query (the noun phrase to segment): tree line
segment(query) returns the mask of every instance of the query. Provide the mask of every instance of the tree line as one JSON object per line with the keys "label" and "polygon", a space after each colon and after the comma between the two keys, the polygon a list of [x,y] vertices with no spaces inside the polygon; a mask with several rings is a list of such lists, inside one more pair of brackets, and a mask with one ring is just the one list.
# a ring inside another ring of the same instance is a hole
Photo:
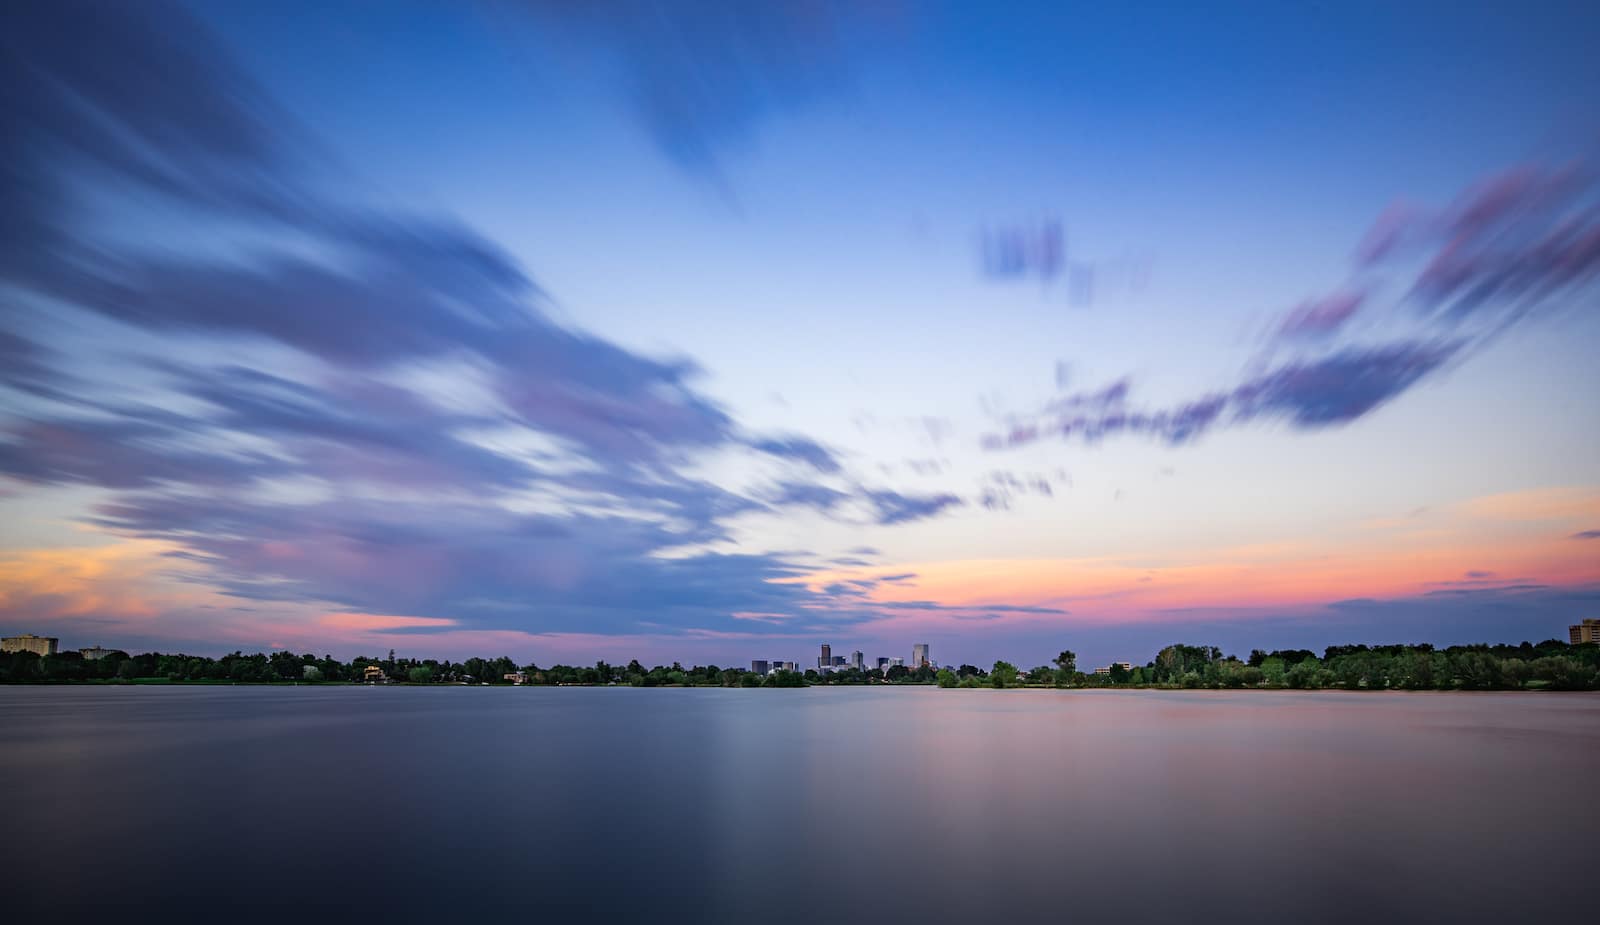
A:
{"label": "tree line", "polygon": [[1084,673],[1077,669],[1075,653],[1064,650],[1052,663],[1025,672],[1006,662],[997,662],[987,675],[969,666],[939,672],[935,678],[941,687],[1139,687],[1203,689],[1486,690],[1600,690],[1600,646],[1592,644],[1571,645],[1554,639],[1539,643],[1458,645],[1440,649],[1430,644],[1328,646],[1320,657],[1310,649],[1254,650],[1243,660],[1214,646],[1168,645],[1144,666],[1112,665],[1107,673]]}
{"label": "tree line", "polygon": [[347,683],[366,681],[369,668],[377,668],[384,683],[433,684],[530,684],[534,685],[733,686],[801,687],[807,682],[799,672],[780,672],[766,677],[716,665],[687,667],[677,663],[645,669],[636,659],[623,666],[600,661],[589,667],[523,665],[506,656],[492,659],[470,658],[463,661],[397,658],[391,650],[387,658],[361,656],[344,662],[330,655],[296,654],[284,651],[247,654],[238,651],[218,658],[181,654],[148,653],[133,655],[117,650],[95,660],[70,651],[44,656],[28,652],[0,654],[0,682]]}
{"label": "tree line", "polygon": [[1600,646],[1550,640],[1536,644],[1466,645],[1437,649],[1430,644],[1329,646],[1320,657],[1308,649],[1254,650],[1243,660],[1214,646],[1170,645],[1143,666],[1114,666],[1105,674],[1079,671],[1075,653],[1064,649],[1051,663],[1026,670],[1000,660],[987,670],[966,663],[954,668],[892,666],[882,670],[848,667],[822,673],[781,671],[762,676],[739,668],[672,665],[647,668],[635,659],[623,666],[600,661],[592,666],[518,664],[510,658],[450,660],[360,657],[345,662],[328,655],[235,652],[218,658],[180,654],[112,652],[96,660],[71,651],[45,656],[25,652],[0,655],[0,683],[56,682],[225,683],[361,683],[375,667],[388,683],[768,687],[791,688],[819,685],[932,684],[948,688],[1056,687],[1061,688],[1132,687],[1229,689],[1258,688],[1376,690],[1600,690]]}

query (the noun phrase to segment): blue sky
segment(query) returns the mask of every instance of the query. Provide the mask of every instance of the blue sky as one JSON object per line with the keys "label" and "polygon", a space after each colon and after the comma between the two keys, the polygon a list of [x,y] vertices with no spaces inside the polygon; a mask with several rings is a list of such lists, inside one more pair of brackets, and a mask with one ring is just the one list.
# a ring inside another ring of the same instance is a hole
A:
{"label": "blue sky", "polygon": [[[927,639],[946,660],[1037,662],[1070,645],[1090,660],[1144,659],[1166,639],[1233,645],[1548,638],[1600,605],[1600,500],[1597,162],[1600,14],[1582,3],[1149,6],[763,4],[227,4],[120,9],[24,4],[9,12],[4,122],[15,152],[0,189],[7,211],[0,397],[0,627],[98,643],[209,650],[256,647],[509,653],[525,659],[804,657],[819,641],[892,654]],[[1020,242],[1009,274],[992,260],[1004,242]]]}

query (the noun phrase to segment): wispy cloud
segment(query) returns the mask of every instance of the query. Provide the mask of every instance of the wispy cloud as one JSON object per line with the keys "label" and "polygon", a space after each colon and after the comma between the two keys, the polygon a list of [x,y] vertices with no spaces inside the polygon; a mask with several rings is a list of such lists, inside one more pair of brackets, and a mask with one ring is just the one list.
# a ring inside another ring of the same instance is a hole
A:
{"label": "wispy cloud", "polygon": [[645,129],[668,157],[686,169],[715,172],[723,153],[747,141],[764,120],[802,108],[847,84],[852,65],[851,42],[862,35],[880,34],[891,21],[881,11],[850,4],[785,0],[755,4],[659,4],[645,0],[602,0],[577,4],[529,0],[515,4],[567,36],[606,48],[620,65],[616,75]]}
{"label": "wispy cloud", "polygon": [[[163,562],[233,598],[329,612],[322,628],[357,633],[426,631],[628,633],[642,626],[712,629],[735,614],[797,614],[826,601],[785,579],[806,573],[805,554],[734,552],[728,521],[790,503],[830,510],[840,502],[812,477],[837,477],[870,522],[889,526],[935,516],[962,503],[955,496],[907,494],[853,480],[837,453],[803,434],[754,434],[698,388],[699,367],[687,357],[644,355],[551,319],[541,286],[505,249],[452,219],[375,208],[345,191],[361,186],[181,8],[153,1],[135,6],[64,2],[8,5],[0,15],[0,128],[7,154],[0,187],[0,277],[12,295],[0,323],[0,383],[8,413],[0,425],[0,472],[22,484],[89,487],[105,493],[87,520],[97,530],[170,548]],[[701,15],[678,34],[705,52],[681,59],[664,40],[644,72],[660,139],[683,161],[701,160],[767,103],[727,97],[746,76],[740,47],[778,53],[803,11],[762,7],[761,12]],[[714,484],[691,473],[711,453],[731,454],[787,473],[775,496]],[[84,208],[91,199],[99,210],[162,215],[176,230],[169,247],[128,238]],[[768,71],[810,81],[807,47]],[[625,32],[638,24],[629,4],[594,13]],[[42,599],[15,604],[14,613],[50,610]]]}
{"label": "wispy cloud", "polygon": [[[1343,425],[1364,417],[1485,347],[1505,329],[1588,292],[1600,272],[1600,198],[1592,169],[1527,165],[1491,177],[1463,192],[1451,205],[1434,211],[1414,204],[1395,205],[1381,215],[1357,251],[1361,271],[1400,274],[1404,296],[1377,306],[1371,293],[1376,283],[1353,285],[1290,310],[1276,324],[1270,349],[1251,363],[1251,372],[1233,384],[1167,407],[1141,408],[1130,404],[1131,378],[1121,378],[1102,388],[1051,399],[1038,413],[1007,417],[1003,429],[982,438],[985,449],[1005,449],[1050,438],[1094,441],[1120,434],[1147,434],[1173,444],[1188,442],[1218,427],[1278,420],[1303,431]],[[1358,312],[1380,314],[1393,326],[1411,334],[1363,344],[1342,337]]]}

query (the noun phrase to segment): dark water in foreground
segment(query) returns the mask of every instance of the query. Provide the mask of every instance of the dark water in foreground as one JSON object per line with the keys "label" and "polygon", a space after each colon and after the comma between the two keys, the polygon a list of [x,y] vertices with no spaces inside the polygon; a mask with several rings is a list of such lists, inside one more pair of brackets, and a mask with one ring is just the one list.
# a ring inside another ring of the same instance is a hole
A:
{"label": "dark water in foreground", "polygon": [[218,911],[217,902],[358,903],[379,919],[445,903],[459,908],[506,903],[528,917],[563,907],[591,907],[603,921],[887,921],[1109,916],[1108,921],[1531,921],[1557,915],[1583,921],[1597,906],[1596,849],[1600,847],[1600,697],[1586,695],[1072,692],[893,690],[757,690],[12,687],[0,689],[0,791],[5,797],[0,865],[8,905],[63,901],[158,902],[170,910]]}

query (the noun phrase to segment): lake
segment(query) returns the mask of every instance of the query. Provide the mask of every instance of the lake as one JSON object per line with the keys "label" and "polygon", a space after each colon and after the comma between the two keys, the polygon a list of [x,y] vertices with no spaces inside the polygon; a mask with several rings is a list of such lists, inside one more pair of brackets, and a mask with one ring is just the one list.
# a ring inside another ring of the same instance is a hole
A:
{"label": "lake", "polygon": [[975,691],[922,688],[805,690],[293,687],[0,687],[0,783],[6,802],[0,864],[8,903],[144,902],[204,915],[227,903],[349,904],[381,919],[444,904],[458,908],[509,905],[519,917],[587,908],[607,921],[875,921],[1106,917],[1107,921],[1529,921],[1595,909],[1595,850],[1600,839],[1600,695]]}

